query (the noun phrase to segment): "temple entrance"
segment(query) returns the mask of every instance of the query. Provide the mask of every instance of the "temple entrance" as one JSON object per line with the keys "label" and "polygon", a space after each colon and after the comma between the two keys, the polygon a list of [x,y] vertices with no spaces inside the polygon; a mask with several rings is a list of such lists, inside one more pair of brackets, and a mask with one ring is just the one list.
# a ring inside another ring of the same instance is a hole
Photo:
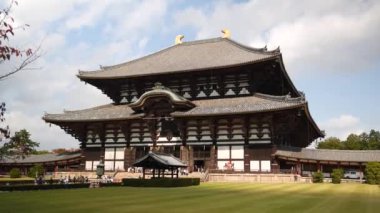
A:
{"label": "temple entrance", "polygon": [[203,160],[194,160],[194,171],[197,172],[204,172],[205,168],[205,161]]}

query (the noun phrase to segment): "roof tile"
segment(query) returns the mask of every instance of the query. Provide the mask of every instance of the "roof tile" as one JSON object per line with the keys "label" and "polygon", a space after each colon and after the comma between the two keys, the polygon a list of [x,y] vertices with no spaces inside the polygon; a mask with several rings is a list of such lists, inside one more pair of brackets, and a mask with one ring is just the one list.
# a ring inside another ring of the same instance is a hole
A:
{"label": "roof tile", "polygon": [[195,70],[199,70],[215,68],[220,68],[257,62],[269,59],[275,57],[280,54],[279,50],[269,51],[264,48],[259,49],[248,47],[226,38],[215,38],[211,39],[188,42],[184,42],[181,44],[175,45],[147,56],[121,64],[102,68],[101,70],[88,72],[80,71],[78,77],[82,79],[97,79],[120,78],[136,76],[151,75],[164,73],[181,72]]}

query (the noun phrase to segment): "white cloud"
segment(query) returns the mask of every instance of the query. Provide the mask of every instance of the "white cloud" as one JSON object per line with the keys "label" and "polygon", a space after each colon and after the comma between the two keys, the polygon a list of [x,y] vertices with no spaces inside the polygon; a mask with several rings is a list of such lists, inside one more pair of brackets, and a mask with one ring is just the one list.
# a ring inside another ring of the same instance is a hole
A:
{"label": "white cloud", "polygon": [[62,134],[63,130],[58,127],[52,125],[49,129],[49,124],[45,123],[41,118],[42,116],[26,114],[22,112],[11,112],[7,114],[6,118],[12,132],[11,134],[22,129],[26,129],[31,134],[31,138],[33,141],[40,142],[40,149],[53,149],[59,147],[78,147],[79,143],[71,136],[67,134]]}
{"label": "white cloud", "polygon": [[359,134],[363,132],[364,130],[361,123],[359,118],[352,115],[348,115],[344,114],[337,117],[332,118],[326,121],[321,123],[321,129],[323,129],[326,131],[327,137],[337,137],[341,139],[341,140],[345,140],[349,134],[353,133],[355,134]]}
{"label": "white cloud", "polygon": [[[349,4],[345,1],[331,1],[327,2],[309,1],[292,1],[280,2],[273,0],[266,1],[250,1],[241,3],[233,2],[216,2],[212,9],[194,8],[188,8],[176,13],[176,25],[180,27],[194,27],[198,39],[220,36],[220,30],[229,27],[232,33],[232,38],[243,43],[252,44],[263,46],[266,42],[271,49],[280,46],[289,72],[293,73],[310,71],[333,72],[360,71],[380,65],[376,57],[380,54],[380,43],[376,41],[380,36],[380,1],[353,1]],[[351,63],[354,58],[356,63]]]}
{"label": "white cloud", "polygon": [[[102,1],[84,1],[69,1],[62,3],[58,1],[46,1],[20,2],[20,6],[15,8],[14,13],[15,19],[22,23],[27,23],[32,26],[24,31],[17,32],[12,41],[16,44],[21,46],[42,40],[43,51],[47,53],[32,65],[41,68],[33,71],[24,71],[13,76],[5,81],[0,81],[1,100],[7,103],[7,123],[13,132],[26,128],[31,134],[33,139],[41,143],[41,149],[48,149],[62,147],[78,147],[79,142],[54,125],[50,128],[41,118],[46,111],[50,113],[62,113],[64,109],[70,110],[81,109],[108,103],[112,101],[98,89],[90,85],[86,85],[75,76],[79,69],[88,70],[97,69],[99,65],[110,65],[123,62],[142,54],[150,37],[163,21],[163,17],[166,12],[166,2],[160,1],[147,1],[141,2],[113,0],[106,3]],[[74,30],[84,30],[90,28],[102,29],[101,23],[110,23],[106,31],[101,31],[97,34],[86,36],[90,38],[96,38],[105,42],[93,42],[86,39],[72,39],[72,35]],[[0,65],[0,69],[5,70],[10,69],[11,63],[4,63]]]}
{"label": "white cloud", "polygon": [[112,1],[93,0],[91,1],[85,2],[79,6],[82,9],[74,11],[71,15],[66,21],[66,25],[67,29],[71,30],[72,29],[78,29],[83,27],[92,26],[96,25],[103,16],[101,15],[106,9],[107,11],[108,6],[111,2]]}

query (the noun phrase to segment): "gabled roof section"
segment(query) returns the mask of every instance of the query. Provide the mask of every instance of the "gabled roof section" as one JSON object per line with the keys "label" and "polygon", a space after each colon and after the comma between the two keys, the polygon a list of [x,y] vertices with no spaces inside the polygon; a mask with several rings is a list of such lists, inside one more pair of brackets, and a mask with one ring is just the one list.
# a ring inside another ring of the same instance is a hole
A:
{"label": "gabled roof section", "polygon": [[380,162],[380,150],[339,150],[317,149],[298,148],[294,147],[279,147],[275,154],[277,156],[285,158],[292,158],[296,159],[324,161],[353,162]]}
{"label": "gabled roof section", "polygon": [[168,88],[163,86],[159,83],[157,82],[151,91],[146,92],[140,96],[140,98],[134,102],[128,105],[131,108],[135,111],[138,111],[142,109],[148,99],[155,98],[164,97],[170,100],[172,105],[179,108],[184,109],[189,109],[195,107],[195,106],[192,102],[181,96],[173,92]]}
{"label": "gabled roof section", "polygon": [[133,77],[169,73],[221,68],[254,63],[269,60],[281,55],[279,48],[269,52],[266,47],[262,48],[254,48],[243,45],[228,38],[215,38],[203,40],[185,42],[178,44],[141,58],[124,63],[112,66],[103,66],[100,70],[87,72],[83,71],[79,71],[78,77],[83,80],[88,79],[113,79]]}
{"label": "gabled roof section", "polygon": [[151,152],[136,161],[136,162],[132,165],[137,167],[154,168],[170,168],[187,167],[187,165],[177,158],[172,155],[159,153],[157,153]]}

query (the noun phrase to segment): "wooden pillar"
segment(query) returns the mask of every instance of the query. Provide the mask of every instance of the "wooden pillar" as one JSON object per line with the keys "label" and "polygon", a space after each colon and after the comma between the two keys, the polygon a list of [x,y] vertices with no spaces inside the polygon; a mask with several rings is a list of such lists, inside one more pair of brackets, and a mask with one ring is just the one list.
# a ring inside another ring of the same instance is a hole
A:
{"label": "wooden pillar", "polygon": [[364,174],[363,170],[362,163],[359,163],[359,170],[360,172],[359,177],[360,183],[362,183],[363,175]]}
{"label": "wooden pillar", "polygon": [[173,168],[171,168],[171,177],[173,180],[173,174],[174,176],[173,172]]}
{"label": "wooden pillar", "polygon": [[192,146],[189,146],[188,157],[189,161],[188,162],[189,168],[189,172],[193,172],[194,168],[194,160],[193,155],[194,157],[194,151]]}
{"label": "wooden pillar", "polygon": [[145,179],[145,167],[143,167],[143,179]]}
{"label": "wooden pillar", "polygon": [[217,154],[216,147],[214,144],[212,147],[211,145],[210,154],[210,160],[209,169],[208,167],[209,171],[211,169],[217,169]]}
{"label": "wooden pillar", "polygon": [[279,161],[275,155],[275,154],[277,151],[277,147],[274,143],[272,146],[271,153],[271,169],[272,173],[280,173],[280,170]]}
{"label": "wooden pillar", "polygon": [[154,167],[153,172],[153,178],[155,178],[155,171],[156,169]]}

